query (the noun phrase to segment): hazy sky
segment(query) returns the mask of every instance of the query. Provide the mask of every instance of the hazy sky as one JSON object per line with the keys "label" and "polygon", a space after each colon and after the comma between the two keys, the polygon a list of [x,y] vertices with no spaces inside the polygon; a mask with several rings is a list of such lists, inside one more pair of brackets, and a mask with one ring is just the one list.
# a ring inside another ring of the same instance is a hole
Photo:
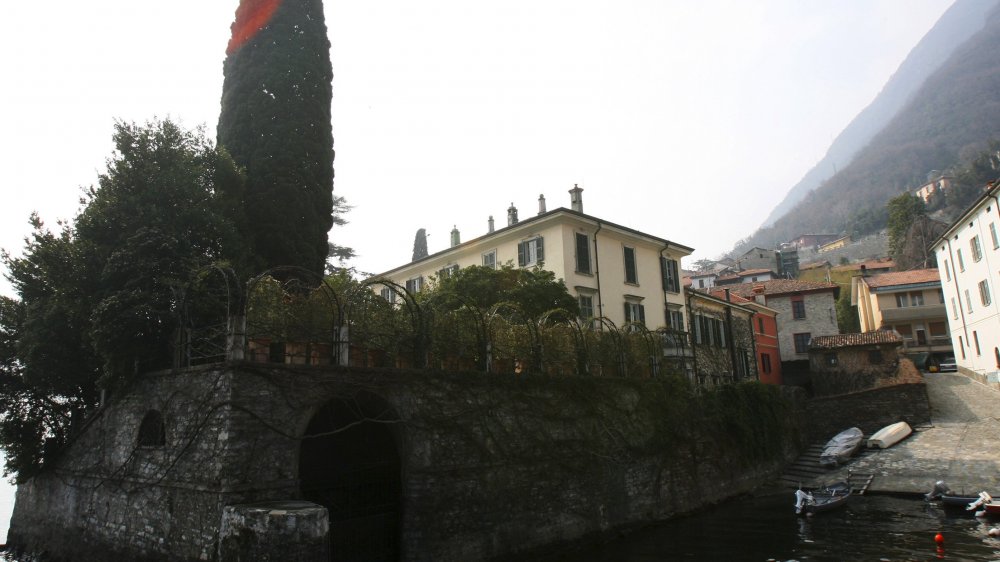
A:
{"label": "hazy sky", "polygon": [[[514,202],[523,218],[536,213],[538,194],[546,194],[549,208],[568,205],[568,191],[575,183],[584,188],[585,212],[696,248],[696,257],[716,256],[753,231],[795,182],[822,156],[836,134],[869,102],[952,0],[622,1],[538,1],[472,2],[458,1],[325,2],[334,70],[335,191],[356,208],[347,215],[350,225],[333,230],[333,239],[360,252],[354,263],[361,271],[379,272],[409,261],[416,229],[427,228],[431,253],[444,248],[455,224],[465,241],[485,233],[489,214],[504,225],[507,207]],[[93,184],[111,152],[112,122],[170,116],[189,126],[204,124],[213,138],[219,109],[224,51],[237,0],[150,2],[107,0],[62,2],[15,2],[6,8],[7,29],[0,37],[0,51],[5,53],[4,87],[0,91],[4,200],[0,210],[0,247],[19,252],[30,212],[36,209],[48,224],[74,215],[81,186]]]}
{"label": "hazy sky", "polygon": [[[453,224],[465,241],[485,233],[489,214],[502,226],[512,201],[523,219],[536,213],[538,194],[546,194],[549,209],[568,205],[568,190],[576,183],[583,187],[585,212],[696,248],[695,258],[716,256],[753,231],[785,194],[823,154],[837,133],[869,102],[952,0],[607,1],[565,0],[328,2],[326,16],[333,45],[336,192],[356,207],[332,238],[360,252],[353,264],[363,271],[379,272],[409,261],[416,229],[427,228],[431,253],[445,248]],[[0,42],[4,65],[0,102],[0,174],[4,182],[0,218],[0,247],[19,253],[30,213],[36,210],[49,225],[74,216],[81,187],[93,184],[111,152],[112,122],[170,116],[189,126],[204,124],[213,138],[218,116],[224,52],[237,0],[146,2],[133,0],[8,2]],[[0,280],[0,292],[10,294],[10,286]],[[0,511],[8,502],[0,489]]]}

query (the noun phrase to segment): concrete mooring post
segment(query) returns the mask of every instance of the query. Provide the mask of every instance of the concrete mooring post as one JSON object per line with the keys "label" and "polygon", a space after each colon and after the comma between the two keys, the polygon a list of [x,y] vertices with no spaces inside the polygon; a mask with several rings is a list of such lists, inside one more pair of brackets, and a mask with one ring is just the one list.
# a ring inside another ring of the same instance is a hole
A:
{"label": "concrete mooring post", "polygon": [[219,541],[219,560],[226,562],[274,562],[292,560],[329,560],[329,524],[327,508],[309,502],[289,500],[225,506],[223,510]]}

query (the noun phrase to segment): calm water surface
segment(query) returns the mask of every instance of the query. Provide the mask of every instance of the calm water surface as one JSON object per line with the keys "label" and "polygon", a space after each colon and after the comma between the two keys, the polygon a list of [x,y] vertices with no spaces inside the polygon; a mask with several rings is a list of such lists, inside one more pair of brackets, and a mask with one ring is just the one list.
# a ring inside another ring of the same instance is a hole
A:
{"label": "calm water surface", "polygon": [[[1000,539],[988,537],[987,530],[1000,525],[1000,520],[978,520],[961,512],[945,511],[937,505],[918,500],[881,496],[854,496],[845,508],[807,518],[794,516],[792,493],[734,501],[709,511],[636,532],[618,541],[552,559],[579,562],[640,562],[682,560],[713,561],[876,561],[1000,561]],[[943,552],[938,553],[934,538],[937,532],[945,537]]]}

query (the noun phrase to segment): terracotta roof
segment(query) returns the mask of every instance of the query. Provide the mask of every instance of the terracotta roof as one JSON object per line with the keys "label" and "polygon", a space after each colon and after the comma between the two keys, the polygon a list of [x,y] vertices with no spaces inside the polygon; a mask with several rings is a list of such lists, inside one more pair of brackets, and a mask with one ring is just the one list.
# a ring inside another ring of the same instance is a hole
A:
{"label": "terracotta roof", "polygon": [[938,269],[922,269],[918,270],[885,273],[865,278],[865,283],[871,288],[876,288],[925,283],[931,283],[935,282],[940,283],[940,275]]}
{"label": "terracotta roof", "polygon": [[[730,296],[731,302],[738,304],[742,304],[747,303],[754,302],[739,295],[732,292],[730,292]],[[713,288],[708,292],[713,296],[722,300],[725,300],[725,290]]]}
{"label": "terracotta roof", "polygon": [[843,334],[828,336],[817,336],[812,338],[810,344],[810,349],[833,349],[846,347],[889,344],[900,344],[903,340],[896,332],[892,331],[879,330],[865,333],[859,333]]}
{"label": "terracotta roof", "polygon": [[839,292],[839,286],[833,283],[804,281],[787,279],[775,279],[751,283],[746,283],[738,285],[734,285],[731,289],[734,293],[747,298],[752,298],[754,294],[774,295],[778,295],[803,292],[812,292],[828,290]]}

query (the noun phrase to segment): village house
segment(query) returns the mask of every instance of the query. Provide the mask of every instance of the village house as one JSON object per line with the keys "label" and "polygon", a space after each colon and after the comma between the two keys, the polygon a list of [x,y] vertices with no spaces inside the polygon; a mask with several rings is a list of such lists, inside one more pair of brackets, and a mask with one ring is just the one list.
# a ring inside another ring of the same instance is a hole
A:
{"label": "village house", "polygon": [[712,385],[758,378],[753,323],[754,310],[742,304],[736,303],[727,291],[718,291],[721,295],[689,289],[685,291],[691,329],[690,333],[694,356],[694,368],[700,385]]}
{"label": "village house", "polygon": [[777,311],[753,300],[745,298],[721,288],[709,292],[716,298],[726,300],[754,311],[753,315],[750,319],[754,336],[758,377],[761,383],[778,385],[782,384],[780,355],[777,326]]}
{"label": "village house", "polygon": [[932,196],[937,193],[942,194],[952,187],[954,180],[953,176],[939,174],[937,171],[932,171],[928,176],[928,181],[924,184],[915,190],[914,195],[922,199],[925,203],[929,202]]}
{"label": "village house", "polygon": [[1000,280],[1000,184],[990,184],[984,192],[948,229],[933,245],[935,252],[948,315],[949,332],[959,371],[981,382],[997,386],[1000,370],[1000,310],[993,294]]}
{"label": "village house", "polygon": [[777,269],[778,260],[776,251],[767,249],[760,247],[754,247],[747,251],[737,258],[737,262],[739,270],[755,270],[759,269],[772,270]]}
{"label": "village house", "polygon": [[758,282],[762,281],[766,281],[779,278],[773,270],[761,268],[759,269],[750,269],[717,278],[715,284],[719,286]]}
{"label": "village house", "polygon": [[808,372],[809,344],[813,337],[838,334],[839,330],[837,325],[835,304],[839,291],[838,285],[831,283],[778,279],[732,286],[731,291],[740,296],[757,302],[777,311],[778,342],[782,364],[782,375],[785,380],[791,373],[800,374]]}
{"label": "village house", "polygon": [[[570,189],[571,207],[547,211],[544,196],[539,196],[538,214],[520,221],[513,203],[509,209],[506,228],[494,229],[491,216],[487,234],[463,243],[457,231],[452,232],[451,247],[377,275],[407,288],[408,292],[417,292],[436,280],[462,268],[475,265],[496,268],[508,263],[516,267],[542,267],[564,281],[569,293],[578,300],[582,319],[604,317],[617,326],[638,322],[651,330],[665,327],[685,332],[685,304],[680,275],[680,260],[693,252],[693,248],[583,213],[582,187]],[[385,291],[384,296],[392,298],[391,291]]]}
{"label": "village house", "polygon": [[893,330],[901,336],[905,353],[920,367],[926,366],[930,363],[937,363],[953,353],[947,326],[947,313],[938,269],[922,269],[907,271],[886,273],[869,277],[862,275],[852,278],[851,304],[857,307],[862,332],[872,332],[878,330]]}
{"label": "village house", "polygon": [[827,395],[868,389],[878,386],[880,380],[896,377],[903,340],[897,333],[890,331],[872,331],[874,332],[831,335],[814,337],[809,347],[810,371],[813,392],[818,395]]}

